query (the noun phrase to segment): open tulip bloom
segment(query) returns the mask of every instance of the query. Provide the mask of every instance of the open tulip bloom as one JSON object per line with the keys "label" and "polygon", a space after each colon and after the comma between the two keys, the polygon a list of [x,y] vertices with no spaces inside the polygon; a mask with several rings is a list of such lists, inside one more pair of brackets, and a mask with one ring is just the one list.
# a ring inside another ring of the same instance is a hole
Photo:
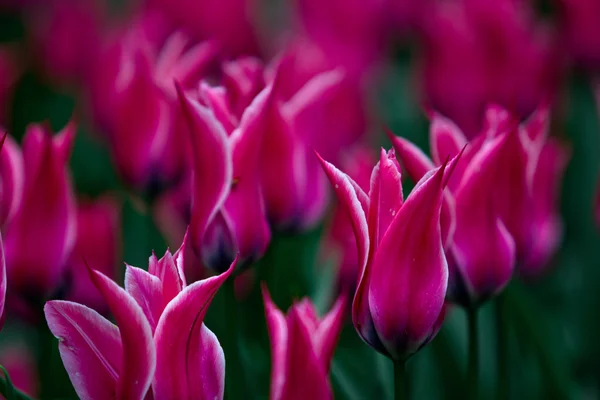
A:
{"label": "open tulip bloom", "polygon": [[44,309],[50,330],[58,338],[61,357],[78,396],[82,399],[147,399],[222,399],[224,391],[225,363],[223,351],[215,335],[202,322],[209,306],[218,289],[234,270],[236,261],[222,274],[187,285],[183,272],[183,254],[185,243],[174,255],[167,251],[159,261],[153,254],[150,258],[148,271],[127,265],[124,289],[98,271],[89,269],[91,280],[104,298],[116,321],[115,325],[92,309],[74,302],[54,300],[47,303]]}

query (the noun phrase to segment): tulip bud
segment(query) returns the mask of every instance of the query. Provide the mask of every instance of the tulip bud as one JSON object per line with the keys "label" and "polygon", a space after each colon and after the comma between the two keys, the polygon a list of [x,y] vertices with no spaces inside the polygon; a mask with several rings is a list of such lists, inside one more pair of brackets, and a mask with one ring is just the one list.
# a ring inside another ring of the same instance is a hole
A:
{"label": "tulip bud", "polygon": [[328,378],[330,365],[342,326],[346,301],[344,296],[340,297],[325,316],[319,318],[312,303],[307,298],[294,304],[285,316],[272,301],[265,286],[263,286],[263,294],[267,324],[271,345],[271,355],[272,361],[270,398],[273,400],[304,399],[332,399],[332,392]]}
{"label": "tulip bud", "polygon": [[49,128],[42,125],[29,125],[23,140],[24,190],[21,204],[5,229],[5,243],[7,270],[11,288],[21,295],[38,297],[47,295],[56,289],[62,277],[75,242],[77,221],[73,189],[67,165],[76,128],[71,122],[58,134],[53,137]]}
{"label": "tulip bud", "polygon": [[330,164],[322,160],[323,167],[334,188],[339,200],[350,213],[358,247],[359,273],[360,279],[352,307],[353,321],[359,334],[367,344],[391,358],[397,360],[406,360],[434,337],[440,326],[448,278],[448,268],[442,245],[440,218],[443,186],[454,168],[446,168],[446,164],[428,173],[418,182],[410,196],[404,201],[402,191],[400,170],[393,150],[387,153],[382,150],[380,161],[374,168],[368,195],[346,175]]}

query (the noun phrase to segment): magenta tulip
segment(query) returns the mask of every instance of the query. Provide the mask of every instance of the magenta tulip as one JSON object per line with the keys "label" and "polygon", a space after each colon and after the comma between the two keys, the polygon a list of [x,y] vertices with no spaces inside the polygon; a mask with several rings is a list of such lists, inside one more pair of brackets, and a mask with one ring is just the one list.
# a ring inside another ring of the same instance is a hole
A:
{"label": "magenta tulip", "polygon": [[178,85],[180,102],[191,138],[194,176],[192,187],[192,199],[190,233],[193,248],[206,266],[223,271],[239,253],[241,268],[262,257],[270,240],[270,231],[267,221],[260,184],[259,154],[266,124],[266,117],[272,100],[271,85],[262,90],[245,110],[237,127],[228,135],[226,130],[213,111],[183,92],[182,88]]}
{"label": "magenta tulip", "polygon": [[10,222],[17,212],[22,202],[24,190],[25,178],[24,174],[23,157],[21,150],[13,138],[4,132],[0,148],[0,180],[2,189],[0,193],[0,227],[3,232],[6,225]]}
{"label": "magenta tulip", "polygon": [[328,376],[331,362],[344,319],[345,297],[340,297],[326,315],[319,318],[313,305],[307,298],[295,303],[285,316],[272,301],[265,286],[263,286],[263,294],[267,324],[271,345],[271,354],[272,362],[270,400],[332,399],[333,395]]}
{"label": "magenta tulip", "polygon": [[22,151],[24,171],[24,191],[18,209],[5,228],[5,244],[7,271],[11,289],[16,294],[35,299],[42,298],[56,289],[66,269],[68,259],[75,243],[77,222],[75,200],[70,176],[67,165],[75,132],[75,126],[71,123],[58,134],[54,136],[48,127],[41,125],[29,125],[23,140]]}
{"label": "magenta tulip", "polygon": [[350,177],[322,159],[322,165],[331,182],[340,201],[350,214],[358,248],[359,270],[359,281],[352,307],[353,322],[361,338],[372,347],[395,360],[405,360],[426,344],[436,335],[443,319],[443,310],[448,278],[448,268],[443,248],[440,221],[443,187],[451,174],[457,159],[453,159],[449,168],[446,164],[430,172],[418,183],[409,197],[404,201],[402,191],[400,169],[393,150],[387,153],[382,149],[380,161],[374,168],[369,193],[365,193]]}
{"label": "magenta tulip", "polygon": [[212,299],[221,285],[234,270],[235,261],[225,273],[187,286],[183,273],[183,248],[184,244],[174,255],[167,251],[160,261],[153,254],[147,271],[128,265],[124,290],[98,271],[90,270],[91,280],[104,298],[115,318],[117,327],[93,310],[76,303],[65,301],[49,301],[45,307],[46,319],[52,332],[59,340],[59,348],[64,365],[79,397],[83,399],[114,398],[120,399],[173,398],[223,399],[224,387],[224,359],[223,352],[216,337],[202,322]]}

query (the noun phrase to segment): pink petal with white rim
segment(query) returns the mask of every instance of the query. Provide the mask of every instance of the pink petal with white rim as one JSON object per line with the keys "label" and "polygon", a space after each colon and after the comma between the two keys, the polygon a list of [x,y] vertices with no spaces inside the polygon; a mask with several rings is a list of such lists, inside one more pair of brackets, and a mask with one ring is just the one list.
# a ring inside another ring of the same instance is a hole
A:
{"label": "pink petal with white rim", "polygon": [[117,383],[122,370],[122,346],[118,328],[92,309],[72,302],[55,300],[47,302],[44,311],[48,325],[53,335],[59,339],[59,349],[63,363],[78,396],[85,400],[117,398]]}
{"label": "pink petal with white rim", "polygon": [[132,296],[143,311],[149,323],[153,333],[155,330],[165,306],[162,293],[162,285],[160,280],[146,271],[139,268],[127,265],[125,275],[125,290]]}
{"label": "pink petal with white rim", "polygon": [[434,173],[426,175],[415,187],[392,222],[381,241],[371,266],[371,278],[368,289],[369,305],[375,327],[379,337],[392,358],[402,360],[417,351],[429,337],[444,305],[448,276],[448,269],[442,245],[439,219],[442,201],[442,185],[445,169],[444,165]]}
{"label": "pink petal with white rim", "polygon": [[132,296],[114,282],[98,271],[90,270],[90,276],[94,284],[103,296],[112,313],[119,328],[123,350],[122,372],[118,378],[116,395],[116,399],[143,399],[149,390],[156,367],[156,352],[150,326],[143,311]]}
{"label": "pink petal with white rim", "polygon": [[316,331],[312,337],[314,350],[317,356],[321,361],[324,369],[329,370],[331,361],[342,329],[345,317],[347,303],[347,299],[345,295],[341,295],[336,301],[329,312],[320,320]]}
{"label": "pink petal with white rim", "polygon": [[25,181],[23,159],[21,151],[13,138],[4,132],[0,153],[0,179],[2,190],[0,206],[0,226],[3,227],[8,223],[16,213],[21,204],[23,196]]}
{"label": "pink petal with white rim", "polygon": [[271,299],[268,290],[264,284],[261,286],[265,308],[265,313],[271,346],[271,376],[270,397],[272,400],[281,399],[284,384],[286,380],[287,372],[288,327],[285,315],[278,309]]}
{"label": "pink petal with white rim", "polygon": [[223,352],[216,338],[203,324],[203,320],[213,298],[220,287],[235,269],[237,258],[225,273],[190,284],[170,302],[165,309],[156,329],[154,339],[156,344],[157,360],[156,377],[152,384],[154,398],[163,399],[179,398],[218,399],[223,398],[225,371],[225,364]]}

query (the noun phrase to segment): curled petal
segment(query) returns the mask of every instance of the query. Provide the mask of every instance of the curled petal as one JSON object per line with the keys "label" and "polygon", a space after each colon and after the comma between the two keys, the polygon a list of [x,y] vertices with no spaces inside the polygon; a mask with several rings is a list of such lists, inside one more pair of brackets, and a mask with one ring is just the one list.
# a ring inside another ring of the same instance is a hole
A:
{"label": "curled petal", "polygon": [[122,370],[122,344],[118,328],[95,311],[85,306],[72,302],[55,300],[47,302],[44,311],[48,325],[52,333],[59,341],[59,349],[63,363],[78,396],[82,399],[101,399],[116,398],[118,380]]}

